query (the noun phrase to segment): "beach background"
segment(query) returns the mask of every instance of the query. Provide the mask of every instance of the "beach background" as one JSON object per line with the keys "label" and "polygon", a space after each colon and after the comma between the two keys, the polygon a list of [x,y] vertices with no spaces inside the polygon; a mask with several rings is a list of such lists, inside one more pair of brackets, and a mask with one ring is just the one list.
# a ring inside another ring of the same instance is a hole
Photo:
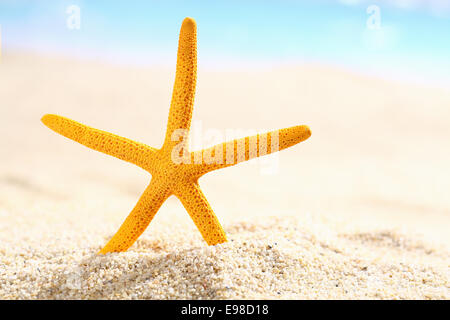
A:
{"label": "beach background", "polygon": [[[0,84],[0,299],[98,298],[115,299],[231,298],[450,299],[450,232],[450,128],[450,41],[450,1],[344,1],[185,2],[119,1],[0,1],[1,49]],[[313,135],[306,141],[274,155],[250,161],[203,176],[199,183],[230,239],[229,243],[208,248],[177,198],[169,197],[142,236],[128,252],[103,256],[95,255],[123,222],[150,180],[150,175],[138,167],[91,150],[52,132],[39,121],[45,113],[54,113],[156,147],[162,146],[174,79],[179,27],[185,16],[196,18],[198,30],[198,78],[192,127],[196,148],[212,145],[211,131],[225,140],[227,129],[241,136],[252,130],[263,131],[303,124],[310,126]]]}

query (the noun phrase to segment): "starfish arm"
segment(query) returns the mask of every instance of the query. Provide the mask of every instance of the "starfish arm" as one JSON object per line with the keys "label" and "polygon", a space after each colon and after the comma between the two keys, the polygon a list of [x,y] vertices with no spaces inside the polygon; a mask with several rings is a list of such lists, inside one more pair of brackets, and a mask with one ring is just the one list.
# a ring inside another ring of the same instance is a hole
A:
{"label": "starfish arm", "polygon": [[174,193],[180,200],[204,238],[208,245],[214,245],[226,242],[227,239],[224,231],[212,209],[201,190],[197,182],[194,183],[180,186],[179,190]]}
{"label": "starfish arm", "polygon": [[235,165],[235,164],[282,150],[292,146],[307,139],[311,136],[311,132],[308,126],[302,125],[268,132],[227,142],[208,148],[190,153],[191,157],[191,169],[194,176],[200,176],[211,171],[222,168]]}
{"label": "starfish arm", "polygon": [[58,133],[83,145],[95,150],[115,157],[137,165],[145,169],[149,170],[155,161],[155,157],[156,149],[150,147],[144,144],[127,139],[108,132],[102,131],[82,124],[67,118],[57,115],[47,114],[42,118],[42,122],[48,127]]}
{"label": "starfish arm", "polygon": [[177,129],[183,130],[187,138],[187,133],[189,129],[192,116],[196,83],[197,63],[196,38],[196,23],[194,19],[190,18],[185,18],[181,26],[178,49],[177,58],[176,74],[166,133],[163,149],[166,148],[170,150],[176,142],[174,142],[172,136]]}
{"label": "starfish arm", "polygon": [[99,253],[104,254],[110,252],[119,252],[126,251],[137,239],[144,231],[152,220],[164,201],[169,197],[170,193],[166,185],[158,180],[152,178],[152,180],[131,212],[116,233]]}

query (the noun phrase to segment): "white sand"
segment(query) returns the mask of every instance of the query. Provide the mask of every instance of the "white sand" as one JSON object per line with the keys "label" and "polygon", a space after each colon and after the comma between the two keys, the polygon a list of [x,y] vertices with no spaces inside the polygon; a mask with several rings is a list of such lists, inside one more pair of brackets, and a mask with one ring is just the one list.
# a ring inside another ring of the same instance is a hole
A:
{"label": "white sand", "polygon": [[1,238],[0,297],[10,299],[50,299],[104,299],[210,299],[239,298],[256,299],[276,298],[287,299],[314,299],[318,298],[347,299],[448,299],[450,295],[448,267],[449,255],[440,248],[408,237],[402,233],[384,230],[368,232],[338,233],[328,227],[325,221],[305,221],[300,223],[294,219],[284,218],[265,218],[257,223],[250,221],[237,222],[225,227],[230,239],[228,243],[212,247],[205,246],[194,229],[186,234],[182,224],[160,226],[150,234],[145,234],[131,250],[125,253],[100,256],[95,254],[106,239],[96,236],[92,227],[87,230],[69,225],[42,226],[28,234],[10,234],[18,245],[12,246],[11,240]]}
{"label": "white sand", "polygon": [[162,143],[170,98],[174,70],[137,69],[23,55],[5,55],[0,66],[0,145],[3,151],[0,166],[0,299],[49,298],[307,298],[450,299],[450,254],[449,141],[450,91],[389,82],[360,76],[331,68],[302,66],[259,71],[217,72],[200,70],[194,121],[202,120],[202,129],[215,128],[270,129],[308,123],[313,133],[311,139],[279,154],[279,171],[274,175],[260,175],[259,162],[253,161],[210,174],[201,179],[200,184],[232,241],[215,247],[207,247],[177,199],[169,198],[144,234],[128,252],[101,256],[95,254],[113,234],[134,205],[151,177],[134,166],[90,150],[53,133],[38,121],[44,113],[56,113],[158,147]]}

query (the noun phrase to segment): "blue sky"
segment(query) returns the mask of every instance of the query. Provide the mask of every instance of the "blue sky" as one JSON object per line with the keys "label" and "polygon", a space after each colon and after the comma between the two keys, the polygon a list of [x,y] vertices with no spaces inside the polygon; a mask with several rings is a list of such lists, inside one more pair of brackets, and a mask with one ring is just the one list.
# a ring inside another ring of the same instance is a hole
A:
{"label": "blue sky", "polygon": [[[23,50],[91,58],[114,62],[151,65],[173,64],[175,60],[178,32],[182,19],[187,16],[196,18],[198,26],[199,66],[214,66],[218,67],[263,65],[268,66],[293,62],[314,62],[348,67],[372,73],[389,74],[399,74],[432,80],[450,80],[450,0],[380,0],[366,1],[362,0],[308,1],[295,0],[259,1],[210,1],[167,1],[47,0],[37,1],[11,0],[0,0],[0,23],[2,27],[2,51]],[[71,4],[80,7],[80,29],[70,30],[66,25],[69,15],[66,11]],[[371,4],[379,7],[379,28],[371,29],[367,27],[368,18],[373,20],[373,12],[366,12]]]}

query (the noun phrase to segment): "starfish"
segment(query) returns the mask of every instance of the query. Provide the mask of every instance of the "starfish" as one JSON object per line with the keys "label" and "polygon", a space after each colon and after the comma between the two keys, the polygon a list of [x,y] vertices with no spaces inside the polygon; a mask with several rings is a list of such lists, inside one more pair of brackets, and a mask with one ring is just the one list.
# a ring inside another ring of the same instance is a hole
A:
{"label": "starfish", "polygon": [[189,131],[193,108],[197,73],[196,22],[191,18],[185,18],[181,27],[178,47],[176,73],[165,138],[163,146],[159,149],[90,127],[58,115],[47,114],[42,117],[42,122],[51,129],[60,134],[90,148],[132,163],[151,173],[151,181],[135,206],[117,232],[99,252],[101,254],[125,251],[134,243],[147,227],[165,200],[172,195],[178,197],[209,246],[227,242],[226,234],[200,188],[198,182],[199,178],[210,171],[234,165],[240,162],[284,149],[305,140],[312,134],[307,126],[301,125],[235,140],[197,151],[189,152],[188,143]]}

